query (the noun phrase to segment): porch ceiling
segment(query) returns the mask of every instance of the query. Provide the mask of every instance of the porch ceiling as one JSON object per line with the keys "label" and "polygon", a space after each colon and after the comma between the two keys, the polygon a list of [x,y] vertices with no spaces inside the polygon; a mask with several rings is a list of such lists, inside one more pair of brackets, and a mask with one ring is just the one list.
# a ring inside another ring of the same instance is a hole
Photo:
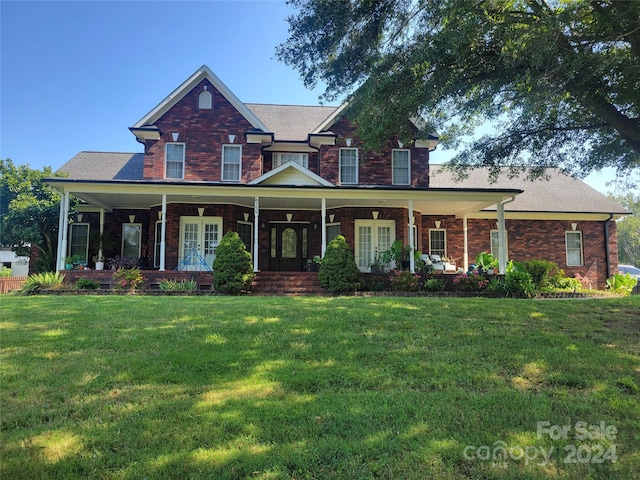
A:
{"label": "porch ceiling", "polygon": [[413,201],[413,209],[424,214],[451,215],[460,216],[487,208],[503,200],[519,194],[521,190],[509,189],[419,189],[360,188],[278,187],[235,185],[201,185],[197,184],[181,185],[161,183],[116,183],[82,182],[56,179],[52,184],[61,190],[69,192],[87,203],[81,209],[87,211],[100,208],[110,211],[114,209],[146,209],[161,205],[163,193],[167,195],[167,203],[212,204],[234,204],[254,208],[254,198],[259,197],[260,209],[320,210],[323,197],[328,209],[343,207],[393,208],[408,208],[409,199]]}

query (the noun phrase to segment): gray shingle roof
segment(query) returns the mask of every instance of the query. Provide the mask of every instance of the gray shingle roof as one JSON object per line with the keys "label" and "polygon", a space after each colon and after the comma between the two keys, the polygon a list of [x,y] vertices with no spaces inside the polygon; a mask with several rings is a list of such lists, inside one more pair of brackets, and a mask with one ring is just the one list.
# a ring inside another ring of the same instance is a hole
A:
{"label": "gray shingle roof", "polygon": [[561,212],[584,213],[604,213],[623,214],[628,213],[625,209],[585,183],[563,173],[557,169],[547,169],[547,179],[541,179],[533,181],[524,179],[523,176],[509,179],[506,174],[499,176],[495,183],[489,183],[489,170],[485,168],[477,168],[469,172],[469,177],[457,183],[452,173],[447,170],[443,170],[441,165],[431,164],[430,169],[430,187],[435,188],[512,188],[521,189],[525,192],[517,196],[513,202],[505,205],[505,211],[522,212]]}
{"label": "gray shingle roof", "polygon": [[281,141],[303,141],[307,140],[307,135],[313,131],[326,120],[329,116],[335,112],[338,107],[330,106],[306,106],[284,105],[256,104],[246,104],[244,105],[252,111],[275,135],[275,139]]}
{"label": "gray shingle roof", "polygon": [[[430,168],[430,188],[483,189],[521,189],[525,192],[516,196],[514,201],[505,206],[505,211],[520,212],[558,212],[627,214],[626,210],[583,182],[566,175],[556,169],[548,169],[548,180],[529,181],[522,178],[509,178],[505,175],[499,177],[495,183],[489,183],[488,169],[482,168],[474,169],[467,178],[460,182],[456,182],[452,173],[448,171],[442,171],[441,166],[432,164]],[[67,173],[71,179],[104,181],[105,180],[143,180],[143,153],[121,153],[84,151],[77,154],[60,168],[59,172]]]}
{"label": "gray shingle roof", "polygon": [[86,180],[143,180],[143,167],[144,153],[126,153],[83,151],[76,155],[62,166],[58,171],[63,173],[67,173],[71,179]]}

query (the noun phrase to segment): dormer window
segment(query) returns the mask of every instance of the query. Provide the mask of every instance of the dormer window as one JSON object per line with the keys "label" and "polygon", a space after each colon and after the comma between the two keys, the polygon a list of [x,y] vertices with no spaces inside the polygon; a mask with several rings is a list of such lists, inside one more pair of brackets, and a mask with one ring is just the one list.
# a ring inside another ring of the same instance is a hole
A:
{"label": "dormer window", "polygon": [[207,90],[207,86],[204,86],[204,90],[199,94],[199,109],[212,109],[212,97],[211,93]]}
{"label": "dormer window", "polygon": [[279,166],[291,161],[297,163],[305,168],[308,168],[308,153],[273,153],[273,168],[279,167]]}

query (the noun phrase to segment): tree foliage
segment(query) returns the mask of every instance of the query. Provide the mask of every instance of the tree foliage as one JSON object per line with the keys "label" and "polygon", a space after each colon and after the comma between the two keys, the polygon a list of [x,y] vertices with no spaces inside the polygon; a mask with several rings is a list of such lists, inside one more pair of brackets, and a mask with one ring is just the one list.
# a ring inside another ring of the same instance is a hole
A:
{"label": "tree foliage", "polygon": [[16,254],[23,256],[31,256],[31,246],[39,252],[36,269],[41,272],[55,270],[55,254],[57,247],[58,224],[60,203],[60,194],[44,182],[44,178],[56,176],[50,167],[45,167],[42,171],[33,169],[26,165],[15,165],[10,159],[0,160],[0,245],[11,247]]}
{"label": "tree foliage", "polygon": [[[330,101],[345,97],[351,102],[345,112],[355,124],[367,147],[380,147],[396,134],[405,144],[438,130],[445,147],[463,147],[451,163],[463,171],[466,166],[488,165],[494,174],[505,165],[517,171],[524,165],[531,167],[530,176],[540,175],[546,167],[558,166],[579,176],[610,165],[622,175],[640,164],[640,2],[621,0],[379,0],[289,0],[298,12],[288,18],[291,36],[277,48],[277,58],[299,70],[306,86],[327,85],[322,99]],[[460,138],[491,121],[492,132],[460,145]],[[406,120],[415,116],[427,120],[421,131],[416,132]]]}
{"label": "tree foliage", "polygon": [[611,198],[632,213],[631,215],[624,217],[617,222],[618,246],[619,263],[640,266],[640,194],[627,193],[629,194],[618,196],[611,196]]}

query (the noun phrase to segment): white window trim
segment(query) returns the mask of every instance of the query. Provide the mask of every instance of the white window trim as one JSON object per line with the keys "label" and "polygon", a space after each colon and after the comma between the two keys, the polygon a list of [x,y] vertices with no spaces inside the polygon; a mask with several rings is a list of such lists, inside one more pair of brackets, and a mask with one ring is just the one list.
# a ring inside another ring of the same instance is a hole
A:
{"label": "white window trim", "polygon": [[448,249],[447,248],[447,238],[446,229],[442,228],[434,228],[428,230],[429,238],[428,254],[432,256],[432,247],[431,242],[432,244],[431,233],[433,231],[440,231],[444,232],[444,255],[441,255],[445,257],[446,257]]}
{"label": "white window trim", "polygon": [[238,225],[242,224],[243,225],[247,225],[250,227],[251,231],[251,240],[247,249],[247,251],[253,255],[253,245],[254,231],[253,233],[254,224],[253,222],[238,220],[237,223]]}
{"label": "white window trim", "polygon": [[72,231],[77,227],[82,226],[87,226],[87,231],[85,251],[84,257],[86,262],[90,261],[89,260],[89,240],[91,232],[91,228],[89,222],[74,222],[69,225],[69,232],[68,251],[67,255],[71,256],[72,241],[73,235]]}
{"label": "white window trim", "polygon": [[[392,149],[392,184],[397,185],[411,185],[411,151],[408,149]],[[395,159],[394,152],[408,152],[407,165],[407,183],[403,182],[401,183],[396,181],[395,176]]]}
{"label": "white window trim", "polygon": [[[165,156],[164,171],[164,175],[165,179],[184,179],[186,162],[186,144],[182,142],[165,142]],[[168,168],[167,169],[168,157],[167,159],[168,153],[167,145],[182,145],[182,166],[181,171],[182,175],[179,177],[171,177],[167,176]]]}
{"label": "white window trim", "polygon": [[[565,231],[565,247],[566,263],[567,267],[577,267],[584,266],[584,248],[582,231]],[[579,235],[580,243],[580,264],[569,264],[568,234]]]}
{"label": "white window trim", "polygon": [[[161,251],[155,251],[159,245],[161,250],[161,230],[162,220],[156,220],[154,227],[154,250],[153,248],[154,254],[153,263],[154,267],[160,267],[160,261]],[[160,231],[158,231],[158,227],[160,227]],[[156,253],[158,254],[156,259]]]}
{"label": "white window trim", "polygon": [[[499,230],[495,229],[491,229],[490,232],[490,252],[494,258],[498,259],[499,257],[499,252],[494,252],[493,249],[493,238],[492,238],[494,234],[498,235]],[[507,259],[508,257],[508,233],[505,229],[505,250],[507,254]]]}
{"label": "white window trim", "polygon": [[[359,183],[359,153],[358,148],[354,147],[339,148],[339,162],[338,169],[339,169],[338,173],[340,184],[351,185],[355,185]],[[347,150],[351,151],[352,150],[356,152],[355,159],[355,182],[347,182],[343,181],[342,176],[342,152]]]}
{"label": "white window trim", "polygon": [[125,243],[125,228],[128,226],[139,226],[138,251],[137,256],[133,258],[139,259],[141,257],[141,253],[143,234],[143,223],[122,223],[122,232],[121,253],[121,257],[125,257],[124,251]]}
{"label": "white window trim", "polygon": [[298,162],[294,160],[294,162],[298,164],[307,169],[308,169],[308,153],[288,152],[273,152],[273,168],[283,165],[282,159],[282,155],[295,155],[299,156],[303,163]]}
{"label": "white window trim", "polygon": [[[221,169],[221,177],[222,181],[229,182],[240,182],[242,177],[242,145],[234,144],[222,144]],[[238,179],[231,179],[225,178],[225,151],[227,147],[239,148],[239,162]]]}

